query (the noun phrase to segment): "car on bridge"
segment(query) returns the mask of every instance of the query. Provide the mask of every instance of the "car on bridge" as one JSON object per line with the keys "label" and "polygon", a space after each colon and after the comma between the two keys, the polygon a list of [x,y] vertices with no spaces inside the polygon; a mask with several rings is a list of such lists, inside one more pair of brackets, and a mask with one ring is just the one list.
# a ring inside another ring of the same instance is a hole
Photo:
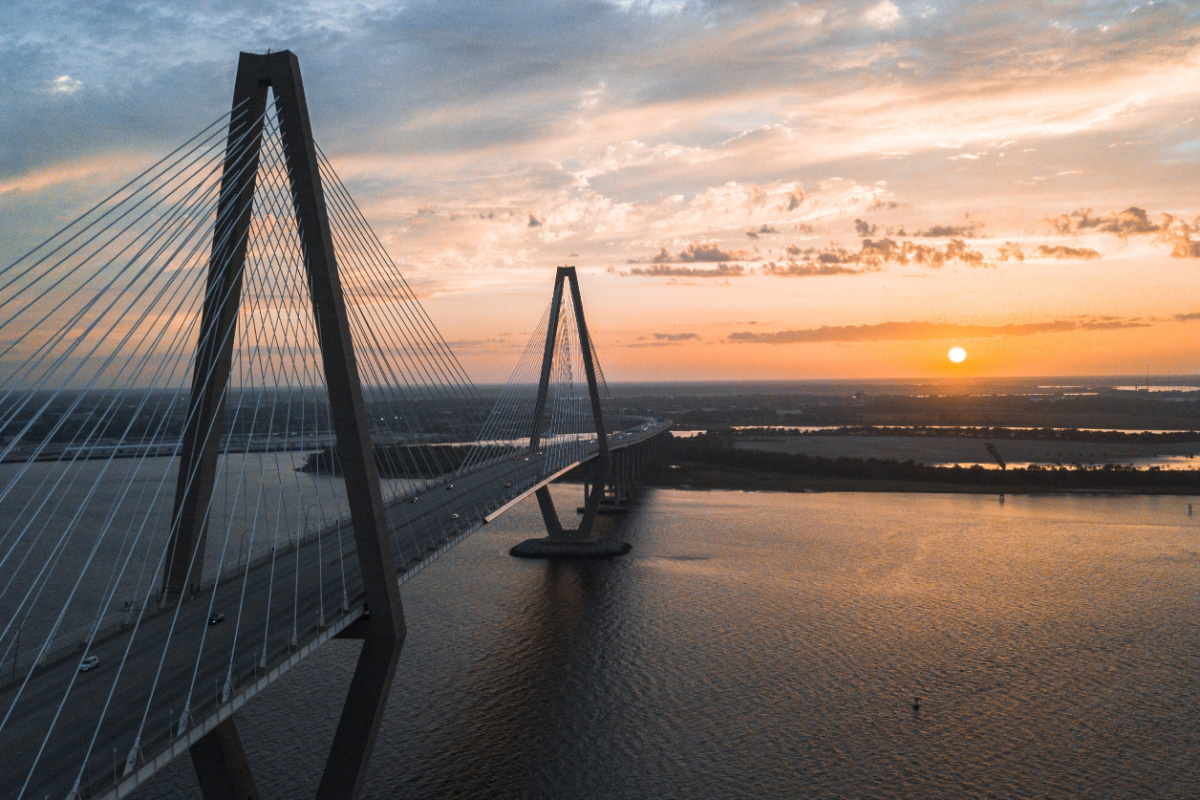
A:
{"label": "car on bridge", "polygon": [[209,625],[214,625],[219,624],[224,621],[225,617],[224,613],[214,613],[209,617],[208,622]]}
{"label": "car on bridge", "polygon": [[78,668],[78,672],[86,672],[95,669],[99,663],[99,657],[94,655],[83,658]]}

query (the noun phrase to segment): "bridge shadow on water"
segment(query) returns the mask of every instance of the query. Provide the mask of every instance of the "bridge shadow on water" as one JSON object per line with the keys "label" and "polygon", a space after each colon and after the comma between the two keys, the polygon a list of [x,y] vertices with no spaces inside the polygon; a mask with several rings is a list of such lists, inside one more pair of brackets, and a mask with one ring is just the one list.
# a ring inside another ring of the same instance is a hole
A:
{"label": "bridge shadow on water", "polygon": [[[612,708],[602,697],[613,681],[625,680],[618,638],[631,610],[633,584],[624,576],[637,566],[627,560],[511,560],[508,568],[513,574],[511,604],[490,635],[490,647],[470,664],[470,694],[459,697],[453,717],[429,722],[436,737],[420,746],[424,754],[414,759],[424,776],[404,787],[406,797],[509,797],[586,796],[594,793],[598,770],[604,770],[589,751],[588,733],[605,724],[596,717]],[[629,516],[605,518],[596,526],[599,537],[629,540]]]}
{"label": "bridge shadow on water", "polygon": [[[625,635],[644,601],[632,572],[638,569],[637,504],[627,514],[599,519],[595,535],[633,543],[631,555],[611,560],[545,561],[513,558],[506,553],[513,543],[538,532],[543,524],[532,496],[503,518],[472,536],[402,589],[409,632],[386,715],[379,734],[364,798],[514,797],[588,797],[606,784],[612,751],[594,752],[587,732],[603,728],[627,728],[627,746],[637,749],[637,732],[608,695],[628,696],[629,684],[647,679],[637,672],[639,637]],[[265,797],[312,797],[322,772],[324,752],[340,712],[341,694],[351,679],[359,644],[335,640],[238,713],[248,754]],[[200,798],[193,769],[187,759],[176,759],[135,796],[147,800]],[[552,487],[560,508],[573,508],[581,487],[569,484]]]}

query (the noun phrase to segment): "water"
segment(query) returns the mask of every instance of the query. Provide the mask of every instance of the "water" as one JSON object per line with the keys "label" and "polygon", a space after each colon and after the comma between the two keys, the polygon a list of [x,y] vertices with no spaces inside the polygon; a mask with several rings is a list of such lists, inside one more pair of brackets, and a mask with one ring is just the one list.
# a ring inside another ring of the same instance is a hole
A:
{"label": "water", "polygon": [[[636,512],[609,522],[606,533],[634,543],[632,555],[612,562],[561,564],[511,559],[505,550],[540,527],[535,504],[528,501],[459,546],[403,589],[409,632],[396,685],[376,748],[365,797],[689,798],[1196,797],[1200,788],[1200,518],[1187,516],[1188,497],[1011,495],[1003,505],[990,496],[894,494],[778,494],[648,491]],[[238,722],[260,785],[270,797],[312,796],[353,666],[356,646],[339,642],[327,647],[238,714]],[[191,765],[180,758],[140,793],[142,798],[198,797]],[[574,504],[579,487],[554,487],[560,509]]]}
{"label": "water", "polygon": [[[43,648],[49,653],[87,639],[96,625],[111,625],[133,615],[127,610],[154,599],[167,546],[178,467],[176,458],[86,460],[75,463],[36,462],[0,464],[0,672],[8,673],[15,659],[26,668]],[[220,459],[212,499],[204,572],[206,579],[237,569],[240,565],[349,514],[342,478],[299,470],[308,456],[304,451],[225,455]],[[403,480],[382,480],[385,497],[401,493],[415,483]]]}
{"label": "water", "polygon": [[1111,387],[1115,390],[1120,391],[1138,391],[1161,392],[1191,392],[1200,391],[1200,387],[1192,385],[1174,385],[1152,384],[1148,386],[1145,383],[1140,385],[1121,385]]}

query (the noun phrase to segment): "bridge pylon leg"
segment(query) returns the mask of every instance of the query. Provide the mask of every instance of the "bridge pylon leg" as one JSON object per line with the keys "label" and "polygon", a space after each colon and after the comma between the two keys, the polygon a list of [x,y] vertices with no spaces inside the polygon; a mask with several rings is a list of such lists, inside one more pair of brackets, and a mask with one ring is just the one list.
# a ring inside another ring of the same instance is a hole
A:
{"label": "bridge pylon leg", "polygon": [[[203,559],[207,499],[213,480],[240,297],[240,286],[261,141],[262,115],[272,90],[329,398],[338,458],[343,473],[367,610],[359,626],[364,642],[317,794],[320,799],[352,800],[360,794],[406,633],[387,524],[362,391],[298,62],[290,50],[266,54],[241,53],[218,214],[219,223],[210,268],[176,499],[169,562],[164,572],[163,598],[185,602],[198,590]],[[190,748],[205,800],[258,798],[233,720],[230,716]],[[234,148],[248,124],[253,126],[250,148]],[[232,249],[220,243],[234,241]]]}
{"label": "bridge pylon leg", "polygon": [[580,345],[587,381],[599,452],[590,481],[585,484],[585,500],[582,519],[576,529],[564,529],[558,517],[548,486],[542,486],[535,492],[548,534],[546,538],[526,540],[511,549],[509,554],[522,557],[610,557],[627,553],[631,547],[626,543],[592,538],[591,533],[609,479],[612,462],[601,406],[598,384],[575,267],[565,266],[557,269],[543,360],[530,440],[530,449],[535,451],[540,443],[564,290],[569,285]]}
{"label": "bridge pylon leg", "polygon": [[232,718],[228,717],[189,748],[203,797],[207,800],[258,800],[259,796],[243,747]]}

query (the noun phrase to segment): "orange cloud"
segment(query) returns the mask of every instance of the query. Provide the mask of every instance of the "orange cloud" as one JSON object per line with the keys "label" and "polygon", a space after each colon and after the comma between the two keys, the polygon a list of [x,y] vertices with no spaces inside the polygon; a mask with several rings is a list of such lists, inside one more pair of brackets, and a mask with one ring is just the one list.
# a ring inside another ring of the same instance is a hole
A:
{"label": "orange cloud", "polygon": [[607,273],[623,277],[678,277],[701,278],[718,278],[739,277],[748,273],[744,266],[736,264],[721,263],[712,268],[701,268],[656,264],[646,267],[633,267],[625,271],[620,271],[610,268]]}
{"label": "orange cloud", "polygon": [[881,323],[877,324],[848,326],[824,326],[819,328],[766,333],[750,332],[736,332],[729,335],[730,342],[777,344],[825,342],[900,341],[982,338],[1021,336],[1087,330],[1106,330],[1149,327],[1149,323],[1132,320],[1098,319],[1089,318],[1082,320],[1060,320],[1036,323],[1019,323],[995,325],[971,325],[922,321]]}
{"label": "orange cloud", "polygon": [[660,252],[650,259],[650,263],[659,264],[671,263],[722,262],[749,260],[753,255],[748,251],[724,250],[715,242],[694,242],[689,244],[677,254],[672,254],[664,247],[660,248]]}
{"label": "orange cloud", "polygon": [[37,169],[19,176],[0,181],[0,195],[12,192],[34,192],[62,184],[82,181],[104,175],[136,173],[136,164],[133,158],[118,155],[88,159]]}
{"label": "orange cloud", "polygon": [[1102,256],[1098,251],[1088,248],[1075,248],[1067,246],[1052,246],[1040,245],[1037,249],[1038,256],[1063,260],[1099,260]]}

